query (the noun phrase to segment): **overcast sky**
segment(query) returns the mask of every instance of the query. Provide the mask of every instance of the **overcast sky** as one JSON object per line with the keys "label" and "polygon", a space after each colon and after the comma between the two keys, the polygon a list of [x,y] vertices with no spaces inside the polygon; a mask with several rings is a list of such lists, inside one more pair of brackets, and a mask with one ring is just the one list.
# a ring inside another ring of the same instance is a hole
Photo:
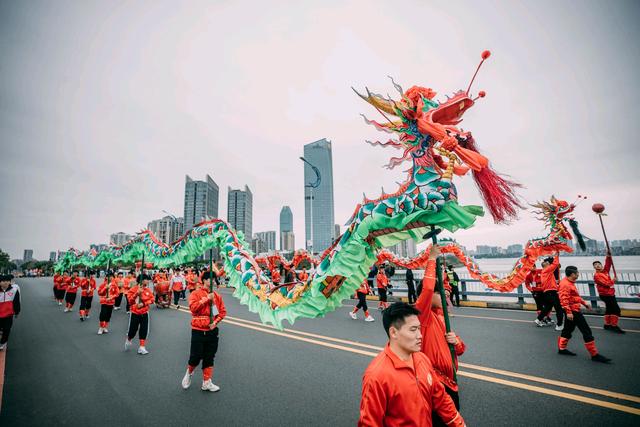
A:
{"label": "overcast sky", "polygon": [[[363,123],[360,112],[374,118],[378,113],[355,96],[349,86],[394,94],[388,75],[392,75],[405,89],[415,84],[434,88],[441,96],[466,87],[485,48],[493,51],[472,88],[488,94],[466,113],[463,128],[472,131],[480,148],[496,168],[524,184],[523,199],[529,202],[555,195],[572,201],[580,193],[590,198],[576,211],[585,235],[602,238],[591,204],[596,201],[606,204],[609,238],[640,238],[640,142],[640,91],[637,78],[640,67],[640,1],[540,1],[518,2],[334,1],[296,2],[214,1],[148,1],[0,2],[0,189],[0,248],[21,259],[23,248],[33,248],[36,259],[48,258],[48,251],[108,242],[110,232],[137,232],[166,211],[182,216],[185,173],[198,180],[209,173],[220,186],[220,217],[226,218],[227,186],[238,188],[248,184],[254,193],[253,231],[277,230],[280,207],[292,206],[297,247],[303,244],[303,144],[325,137],[333,142],[335,220],[343,225],[364,193],[377,197],[382,186],[390,193],[403,178],[402,166],[391,172],[381,168],[395,152],[365,145],[365,140],[386,137]],[[544,234],[530,211],[523,211],[517,223],[497,226],[487,215],[472,229],[456,233],[457,240],[471,248],[478,244],[508,245]],[[471,176],[456,180],[462,205],[481,203]]]}

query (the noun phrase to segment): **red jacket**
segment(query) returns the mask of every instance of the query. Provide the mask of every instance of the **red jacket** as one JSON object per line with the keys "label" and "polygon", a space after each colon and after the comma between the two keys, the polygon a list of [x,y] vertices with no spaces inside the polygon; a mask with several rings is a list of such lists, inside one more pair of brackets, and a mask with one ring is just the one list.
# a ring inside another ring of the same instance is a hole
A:
{"label": "red jacket", "polygon": [[362,293],[363,294],[368,295],[370,291],[370,288],[368,284],[368,281],[365,279],[357,290],[356,292],[358,293]]}
{"label": "red jacket", "polygon": [[[141,315],[146,313],[149,311],[150,305],[154,303],[155,298],[152,291],[148,287],[142,288],[142,291],[140,295],[138,295],[139,285],[136,285],[128,291],[127,296],[130,306],[130,310],[132,314]],[[137,306],[140,302],[143,306],[141,307]]]}
{"label": "red jacket", "polygon": [[610,270],[612,266],[612,259],[609,254],[606,258],[605,264],[602,272],[596,272],[594,275],[594,281],[596,284],[597,289],[600,296],[615,296],[615,282],[610,276]]}
{"label": "red jacket", "polygon": [[386,275],[382,270],[379,270],[379,271],[376,276],[376,280],[377,288],[384,289],[388,287],[389,281],[389,280]]}
{"label": "red jacket", "polygon": [[[527,275],[525,279],[525,287],[531,292],[540,292],[544,290],[541,286],[541,269],[532,269]],[[534,286],[530,285],[534,284]]]}
{"label": "red jacket", "polygon": [[[436,278],[435,274],[436,260],[429,260],[425,271],[425,275],[423,281],[423,289],[417,301],[415,306],[421,313],[419,317],[421,325],[422,343],[421,351],[428,357],[437,376],[440,381],[449,388],[454,391],[458,391],[458,386],[454,379],[454,371],[449,347],[445,337],[446,331],[442,309],[431,307],[432,299],[435,289]],[[466,349],[464,342],[458,336],[458,342],[454,347],[456,356],[462,355]],[[457,368],[457,356],[456,358],[456,370]]]}
{"label": "red jacket", "polygon": [[81,285],[82,292],[81,295],[85,297],[89,296],[93,297],[95,289],[96,289],[96,281],[94,278],[86,279],[88,278],[83,278]]}
{"label": "red jacket", "polygon": [[554,275],[555,271],[559,266],[559,258],[557,255],[554,259],[553,263],[542,269],[540,274],[541,276],[541,287],[544,292],[553,291],[558,291],[558,285]]}
{"label": "red jacket", "polygon": [[61,284],[59,288],[60,290],[65,289],[65,291],[71,282],[72,280],[73,279],[69,276],[63,276]]}
{"label": "red jacket", "polygon": [[[209,326],[210,324],[210,304],[211,302],[208,297],[208,291],[202,287],[192,292],[189,297],[189,306],[192,316],[191,326],[193,330],[207,331],[211,330]],[[218,312],[213,318],[213,323],[217,325],[227,314],[225,306],[221,296],[216,292],[214,292],[214,300],[213,302]]]}
{"label": "red jacket", "polygon": [[[114,305],[116,297],[119,295],[119,290],[117,285],[113,279],[107,286],[106,278],[99,287],[98,290],[98,294],[100,297],[100,305]],[[106,296],[108,292],[108,297]]]}
{"label": "red jacket", "polygon": [[0,287],[0,318],[5,318],[12,317],[20,313],[20,290],[18,285],[11,283],[8,288],[4,292]]}
{"label": "red jacket", "polygon": [[568,278],[563,278],[560,283],[558,292],[561,305],[567,314],[573,312],[581,312],[581,305],[586,304],[586,303],[580,296],[574,282],[571,282]]}
{"label": "red jacket", "polygon": [[66,287],[66,292],[69,293],[77,293],[78,288],[80,287],[82,278],[78,277],[73,278],[73,276]]}
{"label": "red jacket", "polygon": [[53,282],[56,289],[60,289],[63,280],[63,276],[58,274],[55,274],[53,277]]}
{"label": "red jacket", "polygon": [[452,400],[436,377],[429,360],[422,352],[412,353],[413,368],[396,356],[387,345],[383,351],[370,363],[363,376],[362,395],[358,427],[405,427],[419,427],[432,425],[432,410],[436,412],[445,422],[449,426],[453,427],[464,426],[464,421],[456,409]]}

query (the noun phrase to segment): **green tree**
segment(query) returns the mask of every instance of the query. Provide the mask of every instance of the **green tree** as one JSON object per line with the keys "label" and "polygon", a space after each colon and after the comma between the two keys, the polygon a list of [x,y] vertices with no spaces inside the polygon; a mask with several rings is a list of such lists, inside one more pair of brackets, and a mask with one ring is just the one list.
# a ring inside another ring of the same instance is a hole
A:
{"label": "green tree", "polygon": [[12,271],[16,269],[16,265],[10,261],[10,259],[9,255],[0,249],[0,272],[7,273]]}

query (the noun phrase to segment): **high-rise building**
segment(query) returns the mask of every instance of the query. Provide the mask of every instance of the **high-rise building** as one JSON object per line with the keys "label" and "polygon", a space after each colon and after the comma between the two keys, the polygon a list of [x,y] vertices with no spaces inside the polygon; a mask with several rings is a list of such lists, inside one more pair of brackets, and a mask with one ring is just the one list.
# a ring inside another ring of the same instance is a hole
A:
{"label": "high-rise building", "polygon": [[506,253],[509,254],[521,254],[523,251],[523,245],[521,244],[511,244],[513,245],[509,245],[506,249]]}
{"label": "high-rise building", "polygon": [[148,229],[161,241],[166,244],[170,244],[172,243],[184,234],[184,218],[177,218],[171,215],[152,221],[148,225]]}
{"label": "high-rise building", "polygon": [[257,256],[257,254],[266,253],[267,251],[266,247],[266,243],[262,240],[258,238],[253,238],[255,239],[252,239],[250,244],[252,252],[253,251]]}
{"label": "high-rise building", "polygon": [[33,259],[33,250],[31,249],[25,249],[23,255],[23,261],[25,262],[32,261]]}
{"label": "high-rise building", "polygon": [[219,187],[209,175],[206,175],[206,181],[195,181],[186,174],[185,179],[184,214],[184,228],[183,233],[190,230],[195,225],[204,220],[208,217],[217,218],[218,214]]}
{"label": "high-rise building", "polygon": [[280,250],[283,251],[294,251],[295,249],[295,236],[293,231],[286,231],[280,233],[280,245],[281,243]]}
{"label": "high-rise building", "polygon": [[91,249],[89,250],[94,250],[99,253],[100,252],[107,249],[108,247],[108,245],[104,244],[90,244],[89,248]]}
{"label": "high-rise building", "polygon": [[116,246],[121,246],[133,238],[133,236],[123,232],[116,232],[118,233],[111,234],[110,237],[110,243]]}
{"label": "high-rise building", "polygon": [[252,194],[248,186],[246,184],[243,190],[234,190],[228,187],[228,221],[233,228],[237,231],[243,231],[246,241],[250,241],[252,237]]}
{"label": "high-rise building", "polygon": [[324,139],[304,145],[304,158],[318,169],[321,177],[320,185],[316,188],[307,187],[307,184],[316,182],[316,175],[313,169],[304,163],[305,207],[305,247],[309,250],[312,244],[314,253],[322,252],[332,244],[335,231],[332,157],[331,142]]}
{"label": "high-rise building", "polygon": [[262,240],[265,244],[266,251],[274,251],[276,248],[276,232],[274,231],[267,231],[265,232],[258,232],[255,237],[260,240]]}
{"label": "high-rise building", "polygon": [[57,254],[57,259],[58,261],[63,259],[65,257],[66,253],[66,251],[58,251]]}
{"label": "high-rise building", "polygon": [[411,258],[415,257],[417,253],[417,249],[415,241],[412,239],[408,239],[397,244],[389,248],[391,252],[392,252],[401,257],[407,258]]}
{"label": "high-rise building", "polygon": [[280,212],[280,250],[284,250],[283,233],[289,232],[293,232],[293,217],[292,212],[289,206],[283,206]]}
{"label": "high-rise building", "polygon": [[52,262],[56,262],[57,260],[57,255],[56,251],[51,251],[49,261]]}

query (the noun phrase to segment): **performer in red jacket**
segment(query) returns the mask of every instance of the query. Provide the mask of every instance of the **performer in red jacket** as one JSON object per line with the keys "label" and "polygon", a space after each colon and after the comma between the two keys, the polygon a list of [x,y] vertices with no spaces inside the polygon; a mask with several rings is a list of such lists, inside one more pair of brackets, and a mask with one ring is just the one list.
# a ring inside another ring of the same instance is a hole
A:
{"label": "performer in red jacket", "polygon": [[11,283],[13,276],[8,274],[0,275],[0,330],[1,334],[0,343],[0,352],[6,349],[7,344],[13,323],[14,317],[17,318],[21,308],[20,289],[18,285]]}
{"label": "performer in red jacket", "polygon": [[145,273],[138,276],[138,284],[129,290],[127,296],[130,306],[130,314],[128,335],[125,344],[125,352],[129,349],[136,334],[139,333],[139,343],[138,354],[145,355],[149,353],[145,345],[149,329],[149,308],[154,302],[154,294],[148,287],[149,281],[151,281],[151,277]]}
{"label": "performer in red jacket", "polygon": [[53,289],[54,301],[58,301],[58,289],[62,282],[62,275],[58,273],[55,273],[53,277]]}
{"label": "performer in red jacket", "polygon": [[369,313],[368,309],[366,296],[369,294],[370,290],[366,277],[358,289],[357,288],[356,294],[358,298],[358,303],[353,310],[349,314],[352,319],[357,320],[357,311],[361,308],[364,313],[366,322],[372,322],[375,320]]}
{"label": "performer in red jacket", "polygon": [[553,258],[549,257],[542,262],[541,279],[541,286],[543,291],[545,304],[542,310],[538,315],[535,322],[538,327],[549,326],[551,323],[545,323],[545,318],[549,316],[552,309],[555,309],[557,319],[556,330],[562,330],[563,326],[564,314],[558,295],[558,286],[556,278],[556,272],[560,266],[558,254]]}
{"label": "performer in red jacket", "polygon": [[387,289],[389,284],[389,280],[384,270],[384,266],[380,265],[377,272],[376,277],[376,284],[378,292],[379,298],[378,309],[382,310],[388,307],[387,298]]}
{"label": "performer in red jacket", "polygon": [[65,298],[66,306],[63,312],[69,312],[73,310],[73,306],[75,302],[78,288],[80,287],[81,279],[78,275],[78,271],[74,271],[70,280],[66,288],[66,293]]}
{"label": "performer in red jacket", "polygon": [[[537,315],[539,315],[543,311],[544,305],[544,296],[543,289],[541,285],[541,269],[538,269],[534,267],[527,275],[525,279],[525,286],[532,296],[535,302]],[[543,320],[545,323],[549,323],[550,319],[548,317]]]}
{"label": "performer in red jacket", "polygon": [[382,352],[374,358],[364,373],[358,427],[407,426],[432,426],[432,411],[437,413],[447,426],[458,427],[465,425],[451,398],[446,392],[431,364],[430,360],[421,350],[423,338],[421,334],[420,313],[415,307],[401,302],[393,304],[383,312],[383,325],[390,340]]}
{"label": "performer in red jacket", "polygon": [[[421,350],[430,360],[438,381],[442,383],[446,392],[452,399],[457,409],[460,409],[458,389],[458,385],[454,378],[454,368],[449,347],[449,343],[454,345],[456,358],[455,362],[457,367],[457,357],[462,355],[466,349],[464,342],[453,331],[447,333],[443,315],[442,302],[439,292],[436,292],[436,260],[440,253],[439,247],[435,244],[431,250],[423,279],[422,291],[415,305],[420,312],[419,318],[421,327],[422,343]],[[432,415],[433,426],[447,426],[445,420],[441,419],[435,411]]]}
{"label": "performer in red jacket", "polygon": [[111,272],[107,272],[104,280],[98,289],[98,294],[100,297],[101,310],[99,316],[100,328],[99,326],[98,334],[108,333],[108,327],[111,317],[115,300],[119,293],[119,288],[115,282],[113,274]]}
{"label": "performer in red jacket", "polygon": [[573,266],[568,266],[565,270],[565,278],[560,282],[559,291],[560,300],[567,317],[566,322],[558,341],[558,354],[574,356],[577,355],[567,349],[568,343],[576,326],[578,327],[582,334],[586,348],[590,354],[593,361],[604,363],[608,363],[612,360],[599,354],[595,344],[595,340],[583,314],[581,312],[581,305],[587,307],[588,303],[581,298],[575,285],[575,283],[579,276],[577,267]]}
{"label": "performer in red jacket", "polygon": [[605,304],[604,329],[613,331],[619,333],[626,333],[618,325],[619,318],[621,311],[616,299],[615,290],[615,279],[610,278],[610,270],[613,264],[611,255],[608,251],[606,258],[604,268],[600,261],[594,261],[593,264],[595,270],[594,275],[594,279],[600,298]]}
{"label": "performer in red jacket", "polygon": [[93,297],[96,287],[96,281],[94,277],[94,272],[92,271],[88,273],[89,278],[84,277],[81,282],[81,299],[79,312],[80,316],[80,320],[83,321],[89,318],[92,302]]}
{"label": "performer in red jacket", "polygon": [[206,285],[191,292],[189,298],[189,307],[192,315],[191,328],[192,326],[190,353],[187,370],[182,380],[182,386],[185,390],[190,387],[193,373],[202,360],[203,381],[201,390],[215,392],[221,389],[212,382],[214,360],[219,341],[219,331],[218,324],[226,317],[226,309],[222,297],[215,291],[208,292],[210,288]]}

